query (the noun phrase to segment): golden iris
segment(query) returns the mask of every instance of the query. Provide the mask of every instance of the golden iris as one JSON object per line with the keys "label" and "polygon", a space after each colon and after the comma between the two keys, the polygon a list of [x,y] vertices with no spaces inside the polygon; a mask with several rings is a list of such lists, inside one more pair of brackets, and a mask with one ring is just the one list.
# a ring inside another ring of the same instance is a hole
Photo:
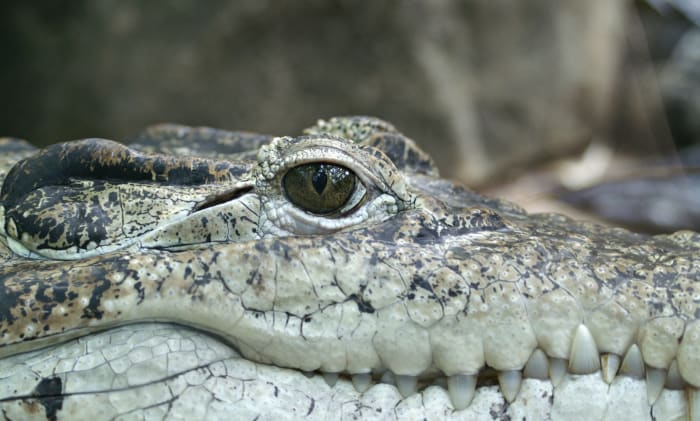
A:
{"label": "golden iris", "polygon": [[353,195],[357,180],[357,176],[353,172],[342,166],[324,163],[313,163],[298,166],[290,169],[284,176],[282,181],[283,187],[288,198],[293,204],[308,212],[321,215],[335,212],[341,209]]}

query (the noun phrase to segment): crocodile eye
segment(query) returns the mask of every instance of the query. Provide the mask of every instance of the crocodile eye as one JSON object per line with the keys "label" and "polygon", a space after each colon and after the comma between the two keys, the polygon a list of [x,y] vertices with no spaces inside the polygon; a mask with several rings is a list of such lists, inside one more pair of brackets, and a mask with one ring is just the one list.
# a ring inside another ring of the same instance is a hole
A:
{"label": "crocodile eye", "polygon": [[358,204],[364,195],[364,188],[358,189],[363,184],[358,182],[358,177],[350,170],[342,166],[325,163],[310,163],[291,168],[283,177],[282,184],[287,197],[293,204],[310,213],[321,215],[326,215],[338,212],[346,212]]}

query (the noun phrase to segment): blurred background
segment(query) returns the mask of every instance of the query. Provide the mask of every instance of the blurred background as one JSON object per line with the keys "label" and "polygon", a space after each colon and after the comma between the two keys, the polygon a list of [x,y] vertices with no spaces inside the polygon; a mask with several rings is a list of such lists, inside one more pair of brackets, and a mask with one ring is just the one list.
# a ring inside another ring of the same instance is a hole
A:
{"label": "blurred background", "polygon": [[700,139],[700,2],[693,0],[502,0],[364,1],[340,0],[278,1],[269,0],[207,1],[73,0],[32,2],[4,0],[0,8],[0,88],[3,98],[0,116],[0,135],[24,138],[39,146],[88,136],[124,140],[153,123],[172,122],[292,136],[322,117],[355,114],[372,115],[387,119],[434,156],[443,176],[461,181],[478,190],[510,198],[532,210],[558,210],[586,217],[595,214],[640,231],[660,232],[688,227],[700,230],[700,183],[695,172],[700,156],[694,146]]}

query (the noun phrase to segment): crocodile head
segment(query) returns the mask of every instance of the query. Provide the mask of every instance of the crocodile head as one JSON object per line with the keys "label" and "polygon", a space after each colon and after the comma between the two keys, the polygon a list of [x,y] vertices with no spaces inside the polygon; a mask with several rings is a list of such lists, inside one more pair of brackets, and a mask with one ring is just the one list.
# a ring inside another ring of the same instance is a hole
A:
{"label": "crocodile head", "polygon": [[56,145],[35,153],[18,142],[5,141],[6,163],[23,158],[7,172],[0,197],[0,408],[7,418],[101,416],[226,418],[247,416],[331,418],[338,414],[367,418],[496,418],[500,417],[618,419],[698,417],[700,377],[700,235],[689,232],[650,237],[548,214],[530,215],[510,203],[483,197],[439,177],[431,159],[390,124],[373,118],[355,117],[321,121],[303,136],[274,138],[245,133],[162,125],[144,132],[131,148],[111,141],[92,139]]}

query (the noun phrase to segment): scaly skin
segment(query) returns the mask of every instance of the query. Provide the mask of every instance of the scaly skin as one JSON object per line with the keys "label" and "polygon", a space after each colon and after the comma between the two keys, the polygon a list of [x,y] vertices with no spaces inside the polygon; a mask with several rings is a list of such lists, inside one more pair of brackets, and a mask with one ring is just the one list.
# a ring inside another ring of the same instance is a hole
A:
{"label": "scaly skin", "polygon": [[[700,373],[700,295],[695,284],[700,277],[700,235],[688,231],[654,238],[576,221],[557,215],[528,215],[510,203],[484,198],[439,177],[429,158],[387,123],[365,117],[325,121],[308,130],[309,137],[271,139],[263,136],[168,126],[152,129],[137,139],[140,150],[168,155],[143,155],[112,142],[88,141],[55,147],[25,161],[9,174],[2,191],[0,293],[0,401],[6,418],[30,413],[60,418],[78,414],[225,418],[255,415],[328,418],[336,411],[365,418],[422,417],[495,418],[508,416],[623,419],[677,414],[695,416]],[[364,190],[361,201],[333,215],[314,215],[289,202],[281,181],[291,167],[320,161],[339,164],[356,174]],[[392,385],[378,384],[361,394],[350,386],[350,375],[361,390],[364,373],[393,375],[405,399]],[[198,159],[177,157],[194,137],[199,140]],[[479,386],[472,402],[467,384],[478,377]],[[334,388],[322,382],[320,373],[331,379],[342,374]],[[643,374],[645,366],[650,386],[629,376]],[[249,151],[269,142],[253,160]],[[415,380],[423,385],[438,383],[415,393]],[[546,378],[549,362],[557,388]],[[17,150],[12,161],[30,154]],[[534,363],[546,353],[545,365]],[[300,371],[318,373],[307,379]],[[661,390],[668,372],[668,388]]]}

